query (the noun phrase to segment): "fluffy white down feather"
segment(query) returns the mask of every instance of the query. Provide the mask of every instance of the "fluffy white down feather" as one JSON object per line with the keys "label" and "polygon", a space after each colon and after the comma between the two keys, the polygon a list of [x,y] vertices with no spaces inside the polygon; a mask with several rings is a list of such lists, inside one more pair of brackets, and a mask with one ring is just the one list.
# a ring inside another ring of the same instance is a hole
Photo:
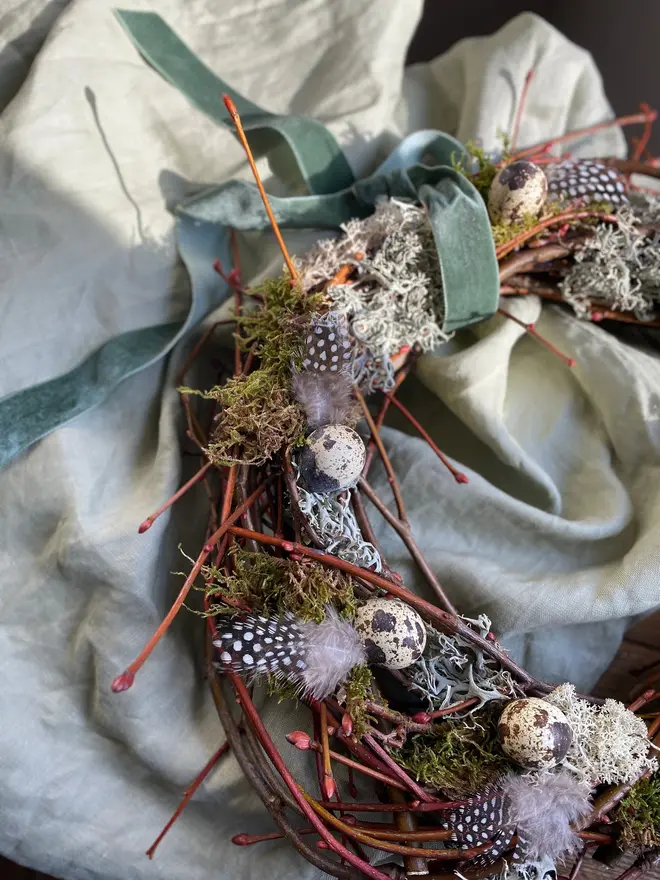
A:
{"label": "fluffy white down feather", "polygon": [[306,693],[317,699],[322,699],[334,691],[338,684],[344,681],[353,667],[366,662],[365,651],[358,633],[349,621],[341,619],[334,608],[328,608],[325,619],[321,624],[309,623],[300,624],[305,644],[305,658],[306,668],[302,675]]}
{"label": "fluffy white down feather", "polygon": [[556,860],[577,850],[580,840],[569,826],[590,813],[589,788],[575,779],[569,772],[562,770],[555,773],[544,775],[535,779],[511,773],[505,778],[502,788],[507,800],[507,820],[517,828],[526,845],[526,855],[533,859],[545,857]]}

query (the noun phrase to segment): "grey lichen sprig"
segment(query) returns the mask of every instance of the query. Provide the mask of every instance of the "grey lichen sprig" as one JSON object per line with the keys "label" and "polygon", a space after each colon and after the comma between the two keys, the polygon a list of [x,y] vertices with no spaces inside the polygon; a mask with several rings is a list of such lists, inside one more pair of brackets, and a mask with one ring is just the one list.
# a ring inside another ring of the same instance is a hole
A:
{"label": "grey lichen sprig", "polygon": [[378,205],[374,214],[365,220],[353,220],[343,226],[340,237],[322,241],[296,263],[304,289],[313,289],[333,278],[347,265],[353,271],[349,281],[330,283],[325,294],[331,298],[333,310],[345,316],[358,345],[358,355],[354,362],[353,379],[368,390],[378,388],[391,389],[393,381],[392,357],[403,349],[417,346],[423,351],[429,351],[439,342],[450,338],[440,330],[443,312],[441,273],[432,231],[425,210],[411,203],[389,200]]}
{"label": "grey lichen sprig", "polygon": [[563,764],[566,769],[571,771],[580,781],[592,787],[599,783],[616,784],[630,782],[639,777],[644,771],[657,769],[657,761],[649,756],[649,742],[645,722],[626,709],[622,703],[609,699],[601,706],[595,706],[577,697],[573,685],[566,683],[556,689],[545,698],[558,707],[565,715],[573,731],[573,740]]}
{"label": "grey lichen sprig", "polygon": [[[575,261],[559,286],[563,296],[579,316],[586,317],[590,314],[592,301],[596,300],[612,311],[632,312],[641,321],[654,319],[660,304],[660,238],[658,233],[650,237],[638,229],[639,217],[634,208],[625,206],[618,211],[616,225],[598,224],[594,233],[575,254]],[[642,210],[650,212],[649,201]]]}
{"label": "grey lichen sprig", "polygon": [[[323,542],[326,551],[352,563],[379,573],[382,571],[382,559],[377,549],[364,539],[353,511],[348,493],[317,494],[307,490],[300,480],[298,484],[300,510]],[[294,468],[298,477],[296,462]]]}
{"label": "grey lichen sprig", "polygon": [[[427,646],[422,658],[407,670],[413,688],[425,695],[431,708],[438,709],[476,697],[478,702],[454,717],[463,717],[478,711],[486,702],[512,699],[520,693],[509,673],[497,667],[478,649],[456,636],[451,636],[441,633],[427,625]],[[465,620],[475,625],[484,638],[490,631],[491,622],[484,614],[476,620]]]}

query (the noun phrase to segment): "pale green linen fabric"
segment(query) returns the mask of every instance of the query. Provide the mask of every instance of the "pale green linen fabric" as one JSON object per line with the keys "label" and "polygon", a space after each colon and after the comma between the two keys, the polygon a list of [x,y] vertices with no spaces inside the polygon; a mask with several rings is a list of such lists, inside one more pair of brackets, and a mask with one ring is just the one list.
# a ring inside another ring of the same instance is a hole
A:
{"label": "pale green linen fabric", "polygon": [[[181,793],[223,738],[201,674],[198,619],[184,615],[127,694],[111,696],[108,683],[138,651],[167,607],[180,580],[167,574],[186,565],[176,546],[194,555],[203,533],[204,498],[195,494],[142,538],[135,533],[139,521],[177,487],[181,476],[180,413],[173,381],[183,353],[123,383],[103,405],[45,439],[0,472],[0,718],[0,852],[37,868],[77,880],[156,880],[318,875],[287,847],[276,843],[248,851],[228,844],[231,834],[272,827],[230,757],[209,779],[151,863],[142,854],[176,805]],[[660,496],[657,359],[556,311],[544,311],[539,328],[579,362],[571,373],[510,324],[494,319],[422,362],[405,398],[470,476],[469,486],[456,486],[418,438],[390,429],[387,438],[419,542],[455,601],[469,615],[487,611],[515,654],[540,675],[590,686],[615,650],[625,619],[658,604]],[[117,333],[179,319],[189,304],[186,274],[175,263],[171,215],[165,210],[195,186],[247,175],[240,149],[229,132],[214,125],[142,62],[103,0],[8,2],[3,9],[0,38],[12,47],[0,56],[4,100],[19,90],[0,118],[0,396],[63,373]],[[207,0],[162,0],[132,5],[159,12],[211,68],[258,104],[276,112],[310,114],[326,122],[339,139],[357,176],[370,172],[408,131],[432,127],[493,145],[497,129],[510,126],[515,96],[531,63],[537,70],[521,135],[523,143],[605,118],[610,112],[591,58],[533,15],[521,16],[492,38],[465,41],[437,61],[403,73],[403,59],[421,7],[417,0],[293,0],[211,3]],[[307,722],[288,707],[269,706],[267,719],[282,749],[284,732]],[[252,236],[244,248],[247,271],[265,272],[274,252]],[[421,588],[397,541],[378,527],[388,557],[411,584]],[[583,147],[590,154],[623,151],[621,136],[613,131]],[[20,89],[26,61],[50,27],[46,42]],[[518,304],[519,315],[536,319],[540,307],[532,300]],[[295,767],[311,767],[307,755],[288,752]],[[290,240],[297,251],[310,242],[296,232]]]}

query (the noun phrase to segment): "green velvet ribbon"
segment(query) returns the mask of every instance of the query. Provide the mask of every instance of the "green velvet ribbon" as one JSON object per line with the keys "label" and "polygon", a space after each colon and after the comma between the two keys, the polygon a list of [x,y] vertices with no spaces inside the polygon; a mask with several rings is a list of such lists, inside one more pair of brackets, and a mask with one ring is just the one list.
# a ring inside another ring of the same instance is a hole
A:
{"label": "green velvet ribbon", "polygon": [[[390,197],[420,201],[428,209],[443,279],[444,310],[443,331],[452,332],[494,314],[497,307],[499,286],[496,256],[486,206],[473,185],[452,167],[454,158],[466,158],[465,147],[449,135],[433,131],[418,131],[404,140],[373,175],[357,182],[334,136],[319,122],[303,117],[284,117],[271,114],[239,95],[204,65],[157,14],[120,10],[115,14],[143,57],[193,104],[221,125],[232,125],[220,96],[225,92],[233,98],[256,152],[267,155],[274,171],[290,180],[294,170],[311,194],[289,198],[270,198],[276,218],[283,229],[335,230],[352,218],[369,216],[378,200]],[[137,329],[110,340],[70,372],[0,400],[0,466],[61,425],[102,402],[121,381],[158,361],[229,294],[227,286],[211,268],[218,257],[226,267],[231,264],[228,230],[265,230],[269,223],[255,184],[232,180],[189,199],[175,211],[178,250],[190,276],[192,292],[189,314],[182,323]]]}

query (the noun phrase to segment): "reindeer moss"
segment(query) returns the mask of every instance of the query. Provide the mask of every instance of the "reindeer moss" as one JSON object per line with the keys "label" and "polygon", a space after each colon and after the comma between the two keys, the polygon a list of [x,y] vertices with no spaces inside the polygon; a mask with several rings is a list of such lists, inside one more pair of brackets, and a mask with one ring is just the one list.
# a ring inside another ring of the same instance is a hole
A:
{"label": "reindeer moss", "polygon": [[660,773],[656,772],[653,776],[639,781],[633,786],[628,794],[621,802],[614,816],[621,829],[621,840],[626,846],[637,849],[660,845]]}
{"label": "reindeer moss", "polygon": [[418,781],[443,791],[450,796],[463,797],[479,794],[496,781],[509,765],[500,748],[497,738],[496,716],[483,711],[473,723],[463,722],[457,723],[447,722],[438,726],[432,735],[423,734],[411,737],[395,756],[398,762],[415,776]]}
{"label": "reindeer moss", "polygon": [[293,401],[288,387],[281,385],[276,372],[262,368],[246,376],[234,377],[222,386],[216,386],[203,396],[219,401],[220,409],[210,443],[207,450],[209,457],[215,464],[220,465],[236,462],[255,465],[262,464],[284,446],[288,448],[303,442],[305,421],[302,409]]}
{"label": "reindeer moss", "polygon": [[[344,617],[353,618],[356,607],[352,579],[338,570],[331,570],[312,560],[307,559],[297,560],[275,558],[263,552],[252,552],[236,548],[233,552],[234,572],[227,574],[211,566],[203,568],[202,572],[208,584],[207,593],[210,599],[222,595],[246,603],[252,610],[269,614],[280,614],[290,611],[299,619],[320,622],[325,618],[325,610],[328,605],[334,606]],[[235,609],[227,605],[213,604],[214,613],[235,613]]]}

